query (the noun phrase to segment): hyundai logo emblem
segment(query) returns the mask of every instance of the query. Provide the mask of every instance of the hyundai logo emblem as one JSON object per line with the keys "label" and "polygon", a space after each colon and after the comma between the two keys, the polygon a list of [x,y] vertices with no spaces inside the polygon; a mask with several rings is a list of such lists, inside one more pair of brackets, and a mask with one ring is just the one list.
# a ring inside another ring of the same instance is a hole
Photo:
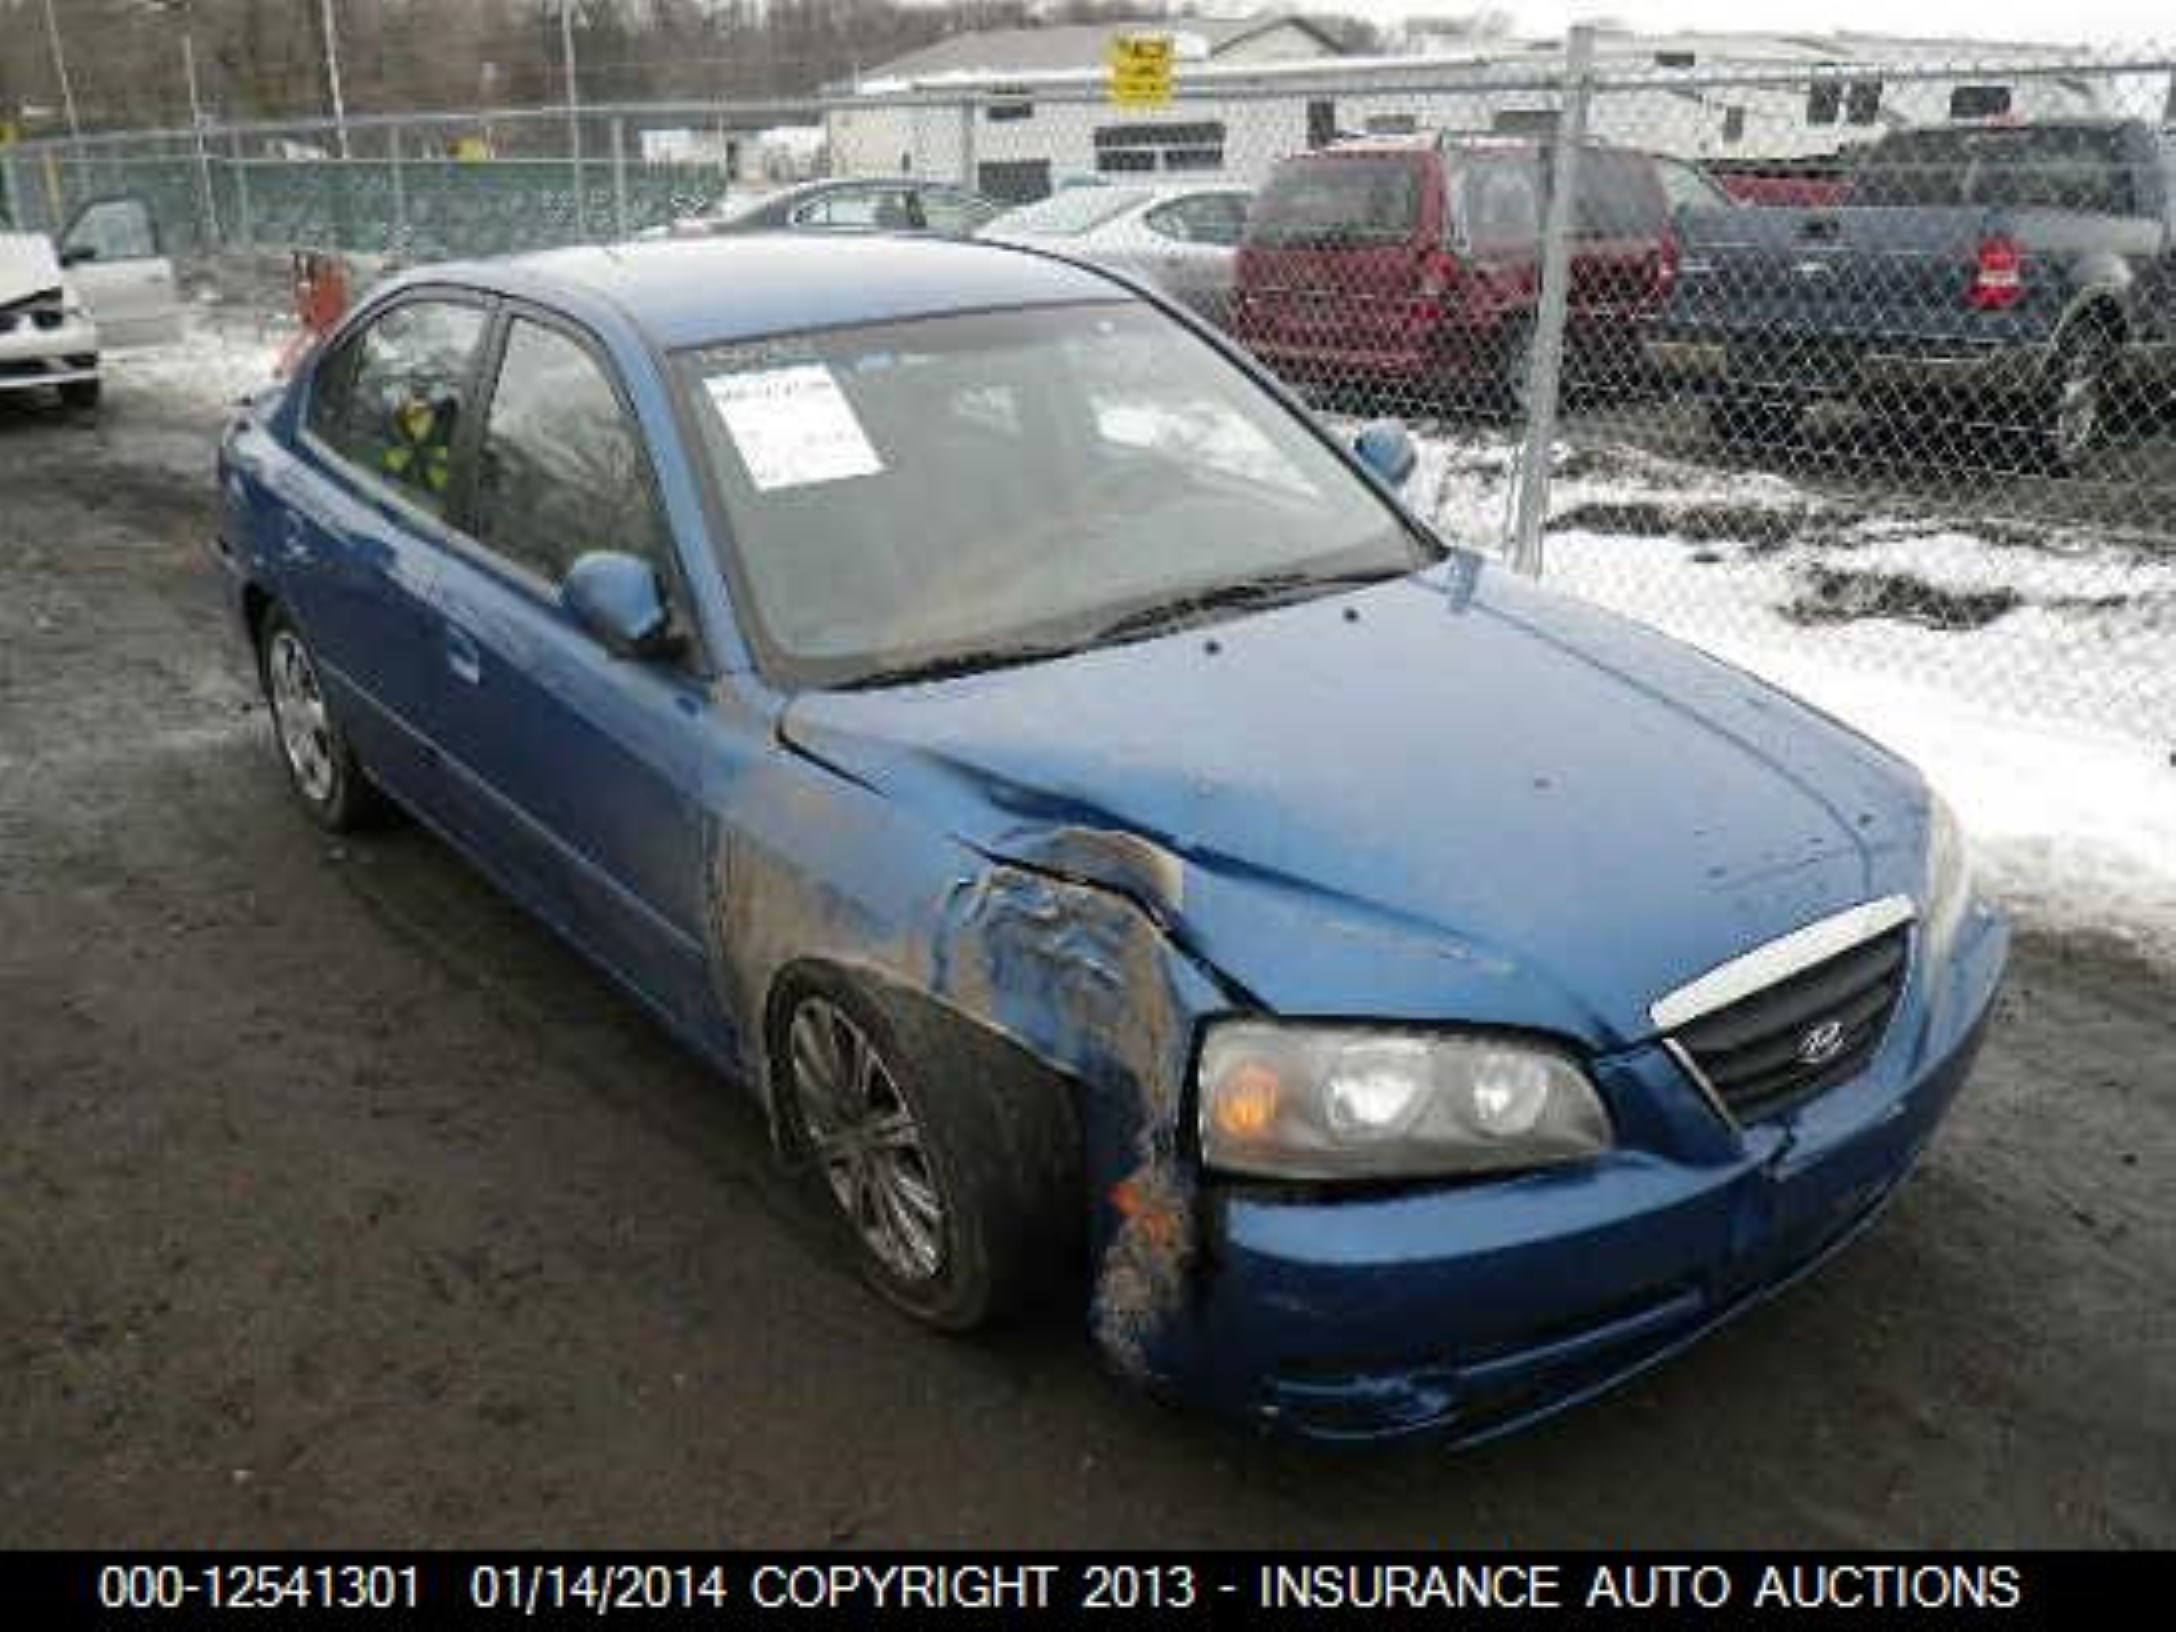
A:
{"label": "hyundai logo emblem", "polygon": [[1801,1037],[1796,1050],[1797,1059],[1808,1066],[1824,1065],[1842,1052],[1845,1040],[1845,1030],[1841,1021],[1830,1019],[1813,1026]]}

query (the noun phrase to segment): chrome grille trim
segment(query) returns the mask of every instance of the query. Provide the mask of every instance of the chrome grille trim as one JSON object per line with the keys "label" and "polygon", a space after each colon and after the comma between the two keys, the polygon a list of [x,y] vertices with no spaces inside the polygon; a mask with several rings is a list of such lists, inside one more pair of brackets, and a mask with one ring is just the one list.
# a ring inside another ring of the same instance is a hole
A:
{"label": "chrome grille trim", "polygon": [[1655,1000],[1648,1011],[1657,1030],[1671,1031],[1742,1000],[1912,920],[1917,911],[1909,898],[1899,893],[1855,906],[1804,926],[1726,962]]}

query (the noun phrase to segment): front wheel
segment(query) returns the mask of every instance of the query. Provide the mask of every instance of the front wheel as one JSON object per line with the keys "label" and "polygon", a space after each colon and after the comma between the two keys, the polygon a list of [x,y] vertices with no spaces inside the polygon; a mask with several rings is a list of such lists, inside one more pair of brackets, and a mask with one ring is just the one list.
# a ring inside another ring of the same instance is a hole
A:
{"label": "front wheel", "polygon": [[57,387],[62,405],[67,409],[85,412],[94,411],[99,407],[102,397],[102,381],[97,379],[66,382]]}
{"label": "front wheel", "polygon": [[1042,1081],[1009,1068],[994,1040],[972,1035],[966,1023],[903,1001],[880,1001],[839,977],[805,978],[782,1019],[778,1079],[791,1142],[810,1158],[853,1247],[864,1280],[915,1319],[944,1330],[967,1331],[1011,1313],[1037,1289],[1062,1276],[1066,1243],[1081,1208],[1070,1113]]}
{"label": "front wheel", "polygon": [[382,814],[383,804],[330,711],[312,654],[298,629],[283,611],[276,609],[268,613],[260,636],[260,675],[283,761],[293,792],[313,821],[333,832],[348,831],[368,824]]}

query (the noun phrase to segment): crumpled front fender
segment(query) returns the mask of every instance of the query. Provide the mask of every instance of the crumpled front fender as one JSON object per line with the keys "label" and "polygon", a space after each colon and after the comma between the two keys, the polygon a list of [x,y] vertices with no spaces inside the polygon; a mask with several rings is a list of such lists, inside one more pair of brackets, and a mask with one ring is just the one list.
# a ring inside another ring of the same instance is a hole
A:
{"label": "crumpled front fender", "polygon": [[1159,1335],[1183,1304],[1198,1247],[1193,1179],[1180,1142],[1187,1078],[1198,1019],[1233,1003],[1223,983],[1175,943],[1163,919],[1184,883],[1177,862],[1093,835],[1022,836],[1011,860],[993,857],[934,829],[871,790],[790,756],[751,769],[734,790],[735,825],[722,831],[712,859],[713,951],[727,1012],[743,1022],[737,1041],[745,1074],[770,1105],[777,1101],[764,1019],[781,976],[796,964],[819,963],[915,994],[1010,1040],[1074,1085],[1091,1193],[1092,1330],[1107,1357],[1128,1376],[1154,1381]]}

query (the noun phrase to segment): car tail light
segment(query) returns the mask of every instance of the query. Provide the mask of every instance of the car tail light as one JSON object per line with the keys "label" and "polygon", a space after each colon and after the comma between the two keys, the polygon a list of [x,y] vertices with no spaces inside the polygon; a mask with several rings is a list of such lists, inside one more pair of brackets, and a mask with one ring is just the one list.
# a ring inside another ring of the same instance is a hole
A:
{"label": "car tail light", "polygon": [[1680,243],[1675,233],[1666,233],[1662,239],[1655,258],[1654,289],[1658,302],[1668,300],[1675,290],[1681,274],[1682,252]]}
{"label": "car tail light", "polygon": [[1980,243],[1973,277],[1967,291],[1967,304],[1975,310],[2000,310],[2015,306],[2024,295],[2023,252],[2015,240],[2005,235],[1991,235]]}
{"label": "car tail light", "polygon": [[1432,248],[1423,252],[1421,272],[1417,292],[1423,300],[1433,300],[1441,298],[1455,286],[1461,274],[1461,269],[1455,256],[1441,248]]}

